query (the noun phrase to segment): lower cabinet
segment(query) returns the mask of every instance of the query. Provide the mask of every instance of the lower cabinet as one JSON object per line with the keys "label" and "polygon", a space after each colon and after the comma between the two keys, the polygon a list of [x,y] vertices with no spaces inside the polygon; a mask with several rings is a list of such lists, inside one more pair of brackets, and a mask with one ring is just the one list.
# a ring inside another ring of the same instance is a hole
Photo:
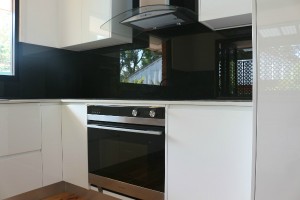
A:
{"label": "lower cabinet", "polygon": [[31,152],[22,154],[8,156],[0,157],[0,200],[4,199],[26,192],[42,187],[42,156],[40,151]]}
{"label": "lower cabinet", "polygon": [[40,103],[24,103],[22,104],[1,104],[0,107],[0,156],[7,156],[27,152],[41,150],[41,126]]}
{"label": "lower cabinet", "polygon": [[89,189],[88,178],[88,165],[87,142],[87,106],[84,104],[70,104],[62,106],[62,132],[63,154],[63,180],[67,182],[84,188]]}
{"label": "lower cabinet", "polygon": [[41,104],[42,131],[42,151],[43,173],[43,186],[46,186],[62,181],[62,141],[61,126],[62,128],[61,121],[62,117],[61,116],[61,104]]}
{"label": "lower cabinet", "polygon": [[167,121],[168,137],[167,180],[167,200],[181,200],[185,199],[198,200],[251,200],[252,156],[252,107],[222,106],[170,106],[168,110],[168,117]]}

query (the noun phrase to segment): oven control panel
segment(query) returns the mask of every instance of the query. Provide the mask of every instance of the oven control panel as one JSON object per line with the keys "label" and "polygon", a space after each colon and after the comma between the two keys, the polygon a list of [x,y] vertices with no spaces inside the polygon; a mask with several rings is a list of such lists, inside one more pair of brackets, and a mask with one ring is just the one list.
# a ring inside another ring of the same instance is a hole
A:
{"label": "oven control panel", "polygon": [[163,107],[142,106],[107,106],[92,105],[88,106],[88,114],[97,115],[120,116],[127,117],[146,118],[165,119],[165,108]]}

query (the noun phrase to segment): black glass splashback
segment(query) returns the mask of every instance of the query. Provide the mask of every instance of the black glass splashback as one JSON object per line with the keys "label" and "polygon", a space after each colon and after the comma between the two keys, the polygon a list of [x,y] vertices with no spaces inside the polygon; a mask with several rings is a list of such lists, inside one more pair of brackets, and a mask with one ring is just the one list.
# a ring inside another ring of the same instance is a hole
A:
{"label": "black glass splashback", "polygon": [[[19,43],[19,54],[17,58],[19,62],[17,79],[11,80],[0,80],[0,98],[7,98],[90,98],[97,99],[101,98],[118,99],[156,99],[177,100],[200,99],[251,99],[252,91],[252,69],[250,63],[252,56],[251,46],[243,47],[243,41],[251,41],[252,28],[246,27],[217,31],[212,31],[198,24],[191,26],[187,26],[185,31],[180,33],[175,31],[161,31],[155,36],[161,38],[161,47],[160,51],[162,62],[162,68],[157,77],[161,77],[156,85],[144,84],[140,80],[138,84],[121,82],[120,70],[121,66],[121,52],[128,50],[149,49],[151,42],[149,34],[140,34],[134,38],[132,44],[123,45],[92,50],[81,52],[77,52],[22,43]],[[163,35],[174,32],[172,37]],[[241,60],[248,60],[241,64]],[[242,55],[247,56],[242,59]]]}

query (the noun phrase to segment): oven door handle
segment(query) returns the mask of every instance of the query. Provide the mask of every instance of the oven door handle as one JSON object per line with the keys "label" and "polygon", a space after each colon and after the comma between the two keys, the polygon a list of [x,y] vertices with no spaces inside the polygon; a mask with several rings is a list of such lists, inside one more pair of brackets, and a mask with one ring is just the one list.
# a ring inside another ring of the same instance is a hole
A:
{"label": "oven door handle", "polygon": [[108,130],[121,131],[125,132],[138,133],[144,134],[157,135],[161,135],[164,133],[161,131],[143,130],[132,129],[124,128],[114,127],[98,125],[96,125],[90,124],[86,126],[89,128],[101,129]]}

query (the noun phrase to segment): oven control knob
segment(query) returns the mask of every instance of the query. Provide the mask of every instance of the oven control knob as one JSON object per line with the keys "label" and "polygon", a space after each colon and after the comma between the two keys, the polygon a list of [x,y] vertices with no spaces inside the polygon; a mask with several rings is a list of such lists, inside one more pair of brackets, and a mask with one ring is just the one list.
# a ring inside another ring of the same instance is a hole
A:
{"label": "oven control knob", "polygon": [[150,109],[149,115],[152,119],[153,118],[156,116],[156,112],[153,108],[151,111]]}
{"label": "oven control knob", "polygon": [[133,109],[132,112],[132,116],[136,117],[137,115],[138,117],[138,113],[139,114],[137,109]]}

